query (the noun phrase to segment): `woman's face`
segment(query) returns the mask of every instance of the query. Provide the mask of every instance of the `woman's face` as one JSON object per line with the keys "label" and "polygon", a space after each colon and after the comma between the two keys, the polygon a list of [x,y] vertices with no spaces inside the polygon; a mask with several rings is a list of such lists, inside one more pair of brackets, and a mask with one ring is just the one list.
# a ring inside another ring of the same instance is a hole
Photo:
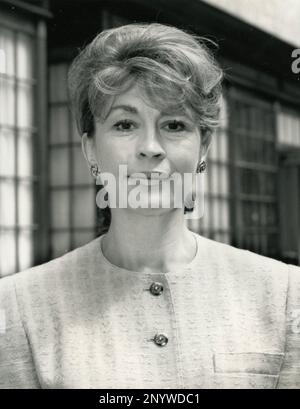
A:
{"label": "woman's face", "polygon": [[[113,175],[118,183],[126,183],[120,172],[119,165],[127,165],[127,177],[135,173],[155,172],[163,172],[163,176],[170,176],[175,172],[181,175],[194,173],[200,157],[200,137],[199,130],[190,115],[179,113],[168,113],[167,105],[165,112],[161,112],[154,107],[141,92],[138,86],[134,86],[122,94],[116,96],[109,112],[104,121],[96,120],[95,127],[95,133],[93,138],[87,138],[87,143],[93,144],[89,148],[99,166],[101,172],[107,172]],[[172,208],[174,190],[171,183],[171,193],[163,192],[161,182],[154,181],[161,187],[154,192],[147,180],[143,180],[143,184],[139,187],[141,194],[148,203],[151,198],[154,204],[155,198],[161,203],[163,194],[169,194]],[[137,183],[127,187],[127,195],[139,184]],[[128,180],[137,181],[132,178]]]}

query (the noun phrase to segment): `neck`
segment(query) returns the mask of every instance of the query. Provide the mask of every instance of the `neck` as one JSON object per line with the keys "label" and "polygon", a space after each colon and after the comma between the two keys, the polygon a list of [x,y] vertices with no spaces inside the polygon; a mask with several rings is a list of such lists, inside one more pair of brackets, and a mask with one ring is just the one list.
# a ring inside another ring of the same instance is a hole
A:
{"label": "neck", "polygon": [[106,258],[113,264],[117,266],[128,270],[145,272],[149,271],[154,272],[158,272],[169,271],[178,266],[188,264],[195,256],[197,246],[192,233],[186,226],[182,209],[177,209],[159,214],[157,212],[153,214],[149,215],[126,209],[112,209],[112,219],[109,231],[105,236],[102,242],[102,250]]}

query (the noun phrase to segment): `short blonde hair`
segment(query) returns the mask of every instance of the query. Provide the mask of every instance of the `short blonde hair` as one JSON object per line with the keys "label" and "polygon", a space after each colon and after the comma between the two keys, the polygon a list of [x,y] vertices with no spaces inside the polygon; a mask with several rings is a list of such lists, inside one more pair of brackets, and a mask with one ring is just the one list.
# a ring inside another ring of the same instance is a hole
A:
{"label": "short blonde hair", "polygon": [[94,117],[105,119],[113,102],[113,97],[127,90],[134,84],[138,84],[145,92],[156,107],[165,109],[167,105],[169,109],[186,111],[187,106],[192,113],[197,124],[202,129],[202,135],[210,136],[214,129],[219,123],[219,106],[223,73],[206,44],[207,41],[203,38],[172,26],[164,25],[157,23],[144,24],[140,23],[134,23],[102,31],[79,54],[72,63],[68,75],[68,85],[70,98],[79,133],[92,135],[94,131]]}

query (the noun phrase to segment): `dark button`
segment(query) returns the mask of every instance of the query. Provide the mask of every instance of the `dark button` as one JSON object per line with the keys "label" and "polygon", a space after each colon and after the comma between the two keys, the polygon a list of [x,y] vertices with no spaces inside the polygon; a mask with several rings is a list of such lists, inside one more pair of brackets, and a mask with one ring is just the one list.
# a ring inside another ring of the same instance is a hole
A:
{"label": "dark button", "polygon": [[150,287],[150,292],[154,295],[158,296],[159,295],[163,292],[163,285],[161,283],[157,282],[153,282]]}
{"label": "dark button", "polygon": [[168,342],[168,337],[163,334],[156,334],[154,338],[154,342],[159,346],[165,346]]}

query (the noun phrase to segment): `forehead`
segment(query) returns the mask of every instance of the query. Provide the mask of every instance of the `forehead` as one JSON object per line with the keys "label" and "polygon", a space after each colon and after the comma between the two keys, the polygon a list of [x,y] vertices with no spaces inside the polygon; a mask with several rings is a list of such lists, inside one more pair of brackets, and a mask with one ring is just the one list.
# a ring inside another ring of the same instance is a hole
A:
{"label": "forehead", "polygon": [[[136,85],[126,91],[120,94],[115,96],[111,106],[110,109],[112,110],[117,107],[122,106],[126,107],[127,106],[131,106],[140,109],[144,107],[154,110],[158,110],[156,106],[151,102],[147,96],[143,94],[142,90]],[[134,109],[133,112],[134,114]]]}
{"label": "forehead", "polygon": [[[163,115],[173,114],[188,115],[191,119],[193,118],[192,114],[187,105],[181,104],[182,105],[168,103],[168,101],[163,101],[161,95],[156,98],[155,96],[151,98],[146,92],[137,85],[134,85],[126,91],[120,94],[115,96],[109,107],[107,115],[108,115],[114,111],[117,111],[118,107],[123,106],[119,109],[122,109],[128,112],[134,113],[138,113],[142,111],[152,111],[155,113]],[[130,110],[130,107],[135,108]]]}

